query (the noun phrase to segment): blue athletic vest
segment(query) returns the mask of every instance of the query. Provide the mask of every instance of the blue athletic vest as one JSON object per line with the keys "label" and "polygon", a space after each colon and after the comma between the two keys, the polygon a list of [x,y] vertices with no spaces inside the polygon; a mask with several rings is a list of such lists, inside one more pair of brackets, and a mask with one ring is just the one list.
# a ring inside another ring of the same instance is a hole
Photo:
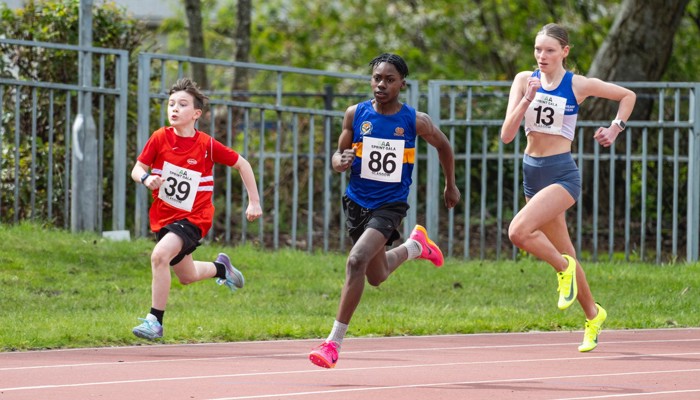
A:
{"label": "blue athletic vest", "polygon": [[[352,200],[364,208],[375,209],[384,204],[395,202],[406,202],[412,180],[412,174],[415,157],[416,125],[416,110],[404,103],[399,112],[392,115],[385,115],[377,113],[373,107],[371,99],[357,105],[353,122],[353,147],[357,147],[356,156],[351,168],[351,176],[345,194]],[[367,167],[378,176],[396,174],[396,168],[401,168],[401,174],[399,182],[384,182],[362,176],[363,157]],[[397,141],[402,141],[404,149],[402,156],[395,157],[393,153],[389,154],[392,148],[397,148],[391,144],[401,144]],[[389,150],[383,153],[377,150],[377,143]]]}

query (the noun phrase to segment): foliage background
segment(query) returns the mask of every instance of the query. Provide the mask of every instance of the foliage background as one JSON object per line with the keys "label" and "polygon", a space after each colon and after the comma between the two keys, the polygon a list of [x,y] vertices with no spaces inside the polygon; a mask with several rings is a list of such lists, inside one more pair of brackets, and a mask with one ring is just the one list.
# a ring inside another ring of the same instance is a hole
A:
{"label": "foliage background", "polygon": [[[547,22],[563,23],[568,28],[572,47],[569,62],[582,74],[586,73],[598,48],[605,38],[620,7],[620,0],[576,0],[562,1],[518,0],[511,1],[491,0],[424,0],[402,1],[381,0],[339,1],[309,1],[270,0],[262,2],[254,2],[251,62],[368,74],[367,62],[382,52],[394,52],[404,56],[411,70],[411,76],[418,80],[441,79],[510,80],[520,70],[531,69],[534,64],[532,50],[535,34]],[[675,40],[672,59],[663,81],[697,81],[700,54],[700,0],[690,0]],[[232,32],[235,25],[236,0],[204,0],[202,4],[208,58],[230,59],[233,45]],[[164,51],[176,54],[186,54],[188,37],[182,34],[186,20],[183,11],[181,16],[167,20],[158,32],[167,38]],[[181,1],[170,0],[175,9]]]}

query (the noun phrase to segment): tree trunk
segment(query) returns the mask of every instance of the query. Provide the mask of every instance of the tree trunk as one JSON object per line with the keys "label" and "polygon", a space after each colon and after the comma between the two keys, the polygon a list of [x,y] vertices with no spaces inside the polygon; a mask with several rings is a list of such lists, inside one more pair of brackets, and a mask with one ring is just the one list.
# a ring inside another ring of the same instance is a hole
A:
{"label": "tree trunk", "polygon": [[[251,30],[252,8],[251,0],[238,0],[237,7],[237,24],[234,36],[235,50],[234,61],[249,62],[251,43]],[[245,101],[250,97],[247,95],[249,88],[248,68],[234,68],[234,77],[231,89],[231,96],[232,100]],[[233,108],[233,126],[234,134],[239,125],[243,122],[243,110],[239,108]]]}
{"label": "tree trunk", "polygon": [[[659,81],[667,68],[672,52],[674,38],[689,0],[624,0],[609,33],[596,54],[587,76],[611,82],[621,83],[627,81]],[[596,120],[606,127],[616,115],[618,103],[606,99],[590,98],[580,110],[579,120]],[[636,105],[629,120],[647,120],[653,117],[655,97],[654,91],[646,93],[644,89],[634,89],[637,95]],[[632,153],[639,146],[638,131],[629,128],[618,137],[615,146],[617,155],[625,152],[627,136],[632,132]],[[617,167],[614,179],[617,183],[614,195],[616,199],[624,199],[625,181],[625,168]],[[593,196],[592,192],[593,180],[592,168],[587,168],[582,176],[583,196]],[[609,184],[609,164],[603,163],[599,175],[601,187],[606,188]],[[594,200],[602,205],[609,204],[609,193],[603,189]],[[586,137],[584,141],[585,151],[592,152],[594,147],[599,145],[590,137]],[[615,215],[623,215],[627,205],[622,201],[615,204]],[[584,201],[586,214],[592,212],[592,200]],[[648,146],[659,146],[652,138]]]}
{"label": "tree trunk", "polygon": [[[235,44],[235,61],[248,62],[250,57],[251,37],[251,27],[252,7],[251,0],[238,0],[237,7],[237,17],[238,23],[236,28],[234,40]],[[234,72],[234,79],[232,89],[234,99],[244,99],[248,97],[244,95],[237,95],[248,91],[248,70],[244,68],[237,68]]]}
{"label": "tree trunk", "polygon": [[[190,56],[194,57],[205,58],[205,52],[201,6],[201,0],[184,0],[185,4],[185,9],[188,22],[189,43],[190,41],[189,52]],[[201,63],[193,63],[192,79],[198,84],[198,86],[205,91],[208,86],[208,82],[206,70],[206,65]]]}
{"label": "tree trunk", "polygon": [[[672,53],[673,40],[689,0],[624,0],[608,35],[596,54],[587,76],[609,81],[621,82],[628,81],[659,81],[666,69]],[[582,119],[609,120],[614,119],[617,105],[600,99],[591,99],[591,103],[582,110]],[[653,99],[641,96],[639,92],[635,109],[630,119],[647,119],[652,111]]]}

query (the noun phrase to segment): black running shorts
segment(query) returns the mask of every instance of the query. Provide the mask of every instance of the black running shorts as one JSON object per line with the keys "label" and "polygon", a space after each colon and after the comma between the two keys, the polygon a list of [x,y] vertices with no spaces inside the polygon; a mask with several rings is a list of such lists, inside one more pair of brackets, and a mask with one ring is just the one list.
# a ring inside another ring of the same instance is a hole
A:
{"label": "black running shorts", "polygon": [[401,237],[398,229],[409,208],[408,204],[404,202],[394,202],[383,205],[376,209],[371,209],[363,208],[345,195],[343,197],[343,207],[346,218],[346,226],[353,243],[356,243],[367,228],[372,228],[377,230],[382,233],[387,240],[386,245],[389,246]]}
{"label": "black running shorts", "polygon": [[170,265],[173,266],[178,264],[186,256],[194,252],[199,245],[201,245],[201,230],[186,219],[176,221],[162,228],[156,235],[156,240],[159,241],[170,231],[180,237],[183,241],[183,246],[180,252],[171,260]]}

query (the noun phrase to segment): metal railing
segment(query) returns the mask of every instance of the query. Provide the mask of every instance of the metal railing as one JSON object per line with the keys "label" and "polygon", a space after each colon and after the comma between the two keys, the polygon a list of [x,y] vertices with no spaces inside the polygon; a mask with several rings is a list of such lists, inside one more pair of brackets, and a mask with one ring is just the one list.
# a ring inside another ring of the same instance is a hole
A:
{"label": "metal railing", "polygon": [[[128,51],[8,39],[0,39],[0,47],[5,58],[21,49],[24,58],[33,52],[49,59],[55,55],[63,61],[78,64],[78,57],[88,56],[96,58],[94,80],[91,84],[81,84],[76,73],[74,82],[54,82],[25,78],[22,71],[5,69],[0,77],[0,136],[0,153],[2,157],[0,164],[0,220],[17,223],[21,218],[51,221],[65,228],[70,228],[71,214],[71,172],[73,165],[71,151],[81,138],[72,125],[80,110],[79,105],[86,93],[92,93],[97,133],[98,169],[97,174],[100,183],[97,187],[96,228],[101,231],[107,225],[112,229],[125,229],[126,225],[126,167],[128,72]],[[112,145],[111,156],[105,161],[105,148]],[[105,224],[103,219],[104,213],[111,214],[111,223]],[[108,200],[104,198],[104,190],[111,188],[112,193]]]}
{"label": "metal railing", "polygon": [[[95,85],[21,79],[7,76],[0,78],[0,146],[1,162],[0,222],[17,222],[23,219],[38,219],[69,227],[72,129],[80,93],[93,92],[100,149],[100,193],[111,188],[111,199],[100,198],[100,222],[104,213],[112,215],[111,229],[130,229],[135,236],[147,236],[149,195],[139,184],[125,185],[132,165],[152,131],[166,124],[167,90],[178,77],[189,76],[193,64],[204,64],[212,77],[209,110],[198,127],[242,154],[254,166],[265,216],[252,224],[245,219],[246,193],[243,185],[229,168],[216,168],[214,202],[217,208],[216,220],[208,239],[234,244],[252,242],[274,249],[290,247],[313,251],[346,250],[349,245],[341,203],[348,176],[333,172],[330,164],[347,106],[371,98],[369,76],[257,64],[144,53],[138,58],[137,121],[127,120],[127,53],[122,51],[0,39],[0,46],[32,46],[77,53],[89,51],[98,61]],[[583,259],[649,260],[658,263],[678,260],[697,261],[700,211],[700,159],[698,83],[659,83],[625,82],[620,84],[644,94],[637,97],[654,104],[649,120],[632,120],[615,145],[603,150],[591,138],[596,127],[609,123],[609,117],[602,121],[579,120],[573,152],[583,177],[583,195],[567,215],[576,250]],[[424,224],[448,256],[464,259],[519,258],[520,252],[507,239],[507,224],[523,205],[521,170],[524,134],[506,146],[501,142],[499,132],[507,101],[510,81],[449,81],[435,80],[427,83],[427,92],[420,93],[418,81],[409,81],[402,100],[426,112],[448,137],[455,151],[457,179],[464,199],[454,210],[446,211],[442,201],[443,180],[435,150],[418,140],[414,184],[409,197],[410,209],[402,230],[406,236],[415,223]],[[252,90],[227,90],[226,85],[240,69],[247,69]],[[108,127],[108,108],[113,107],[114,127]]]}
{"label": "metal railing", "polygon": [[[572,237],[578,253],[586,252],[593,261],[601,257],[601,249],[607,247],[607,259],[614,259],[619,251],[624,253],[624,259],[653,260],[657,263],[676,260],[684,247],[687,261],[697,261],[700,211],[700,181],[697,177],[700,172],[700,131],[698,93],[700,83],[673,83],[621,82],[623,86],[639,92],[654,92],[645,99],[655,104],[650,121],[630,121],[627,129],[608,150],[603,150],[592,138],[597,127],[609,125],[613,116],[603,121],[579,121],[573,152],[583,178],[582,196],[568,215]],[[521,170],[524,135],[518,135],[512,144],[504,145],[499,139],[502,119],[492,119],[495,111],[497,116],[504,116],[510,82],[460,81],[430,81],[428,102],[431,116],[455,145],[456,160],[463,165],[461,177],[463,193],[477,194],[466,200],[462,211],[449,213],[444,242],[448,243],[448,254],[470,259],[476,249],[480,258],[493,257],[500,258],[503,250],[512,249],[512,258],[517,257],[518,250],[507,239],[507,222],[523,205]],[[460,247],[455,238],[457,231],[463,232]],[[428,196],[428,201],[438,202],[437,198]]]}

